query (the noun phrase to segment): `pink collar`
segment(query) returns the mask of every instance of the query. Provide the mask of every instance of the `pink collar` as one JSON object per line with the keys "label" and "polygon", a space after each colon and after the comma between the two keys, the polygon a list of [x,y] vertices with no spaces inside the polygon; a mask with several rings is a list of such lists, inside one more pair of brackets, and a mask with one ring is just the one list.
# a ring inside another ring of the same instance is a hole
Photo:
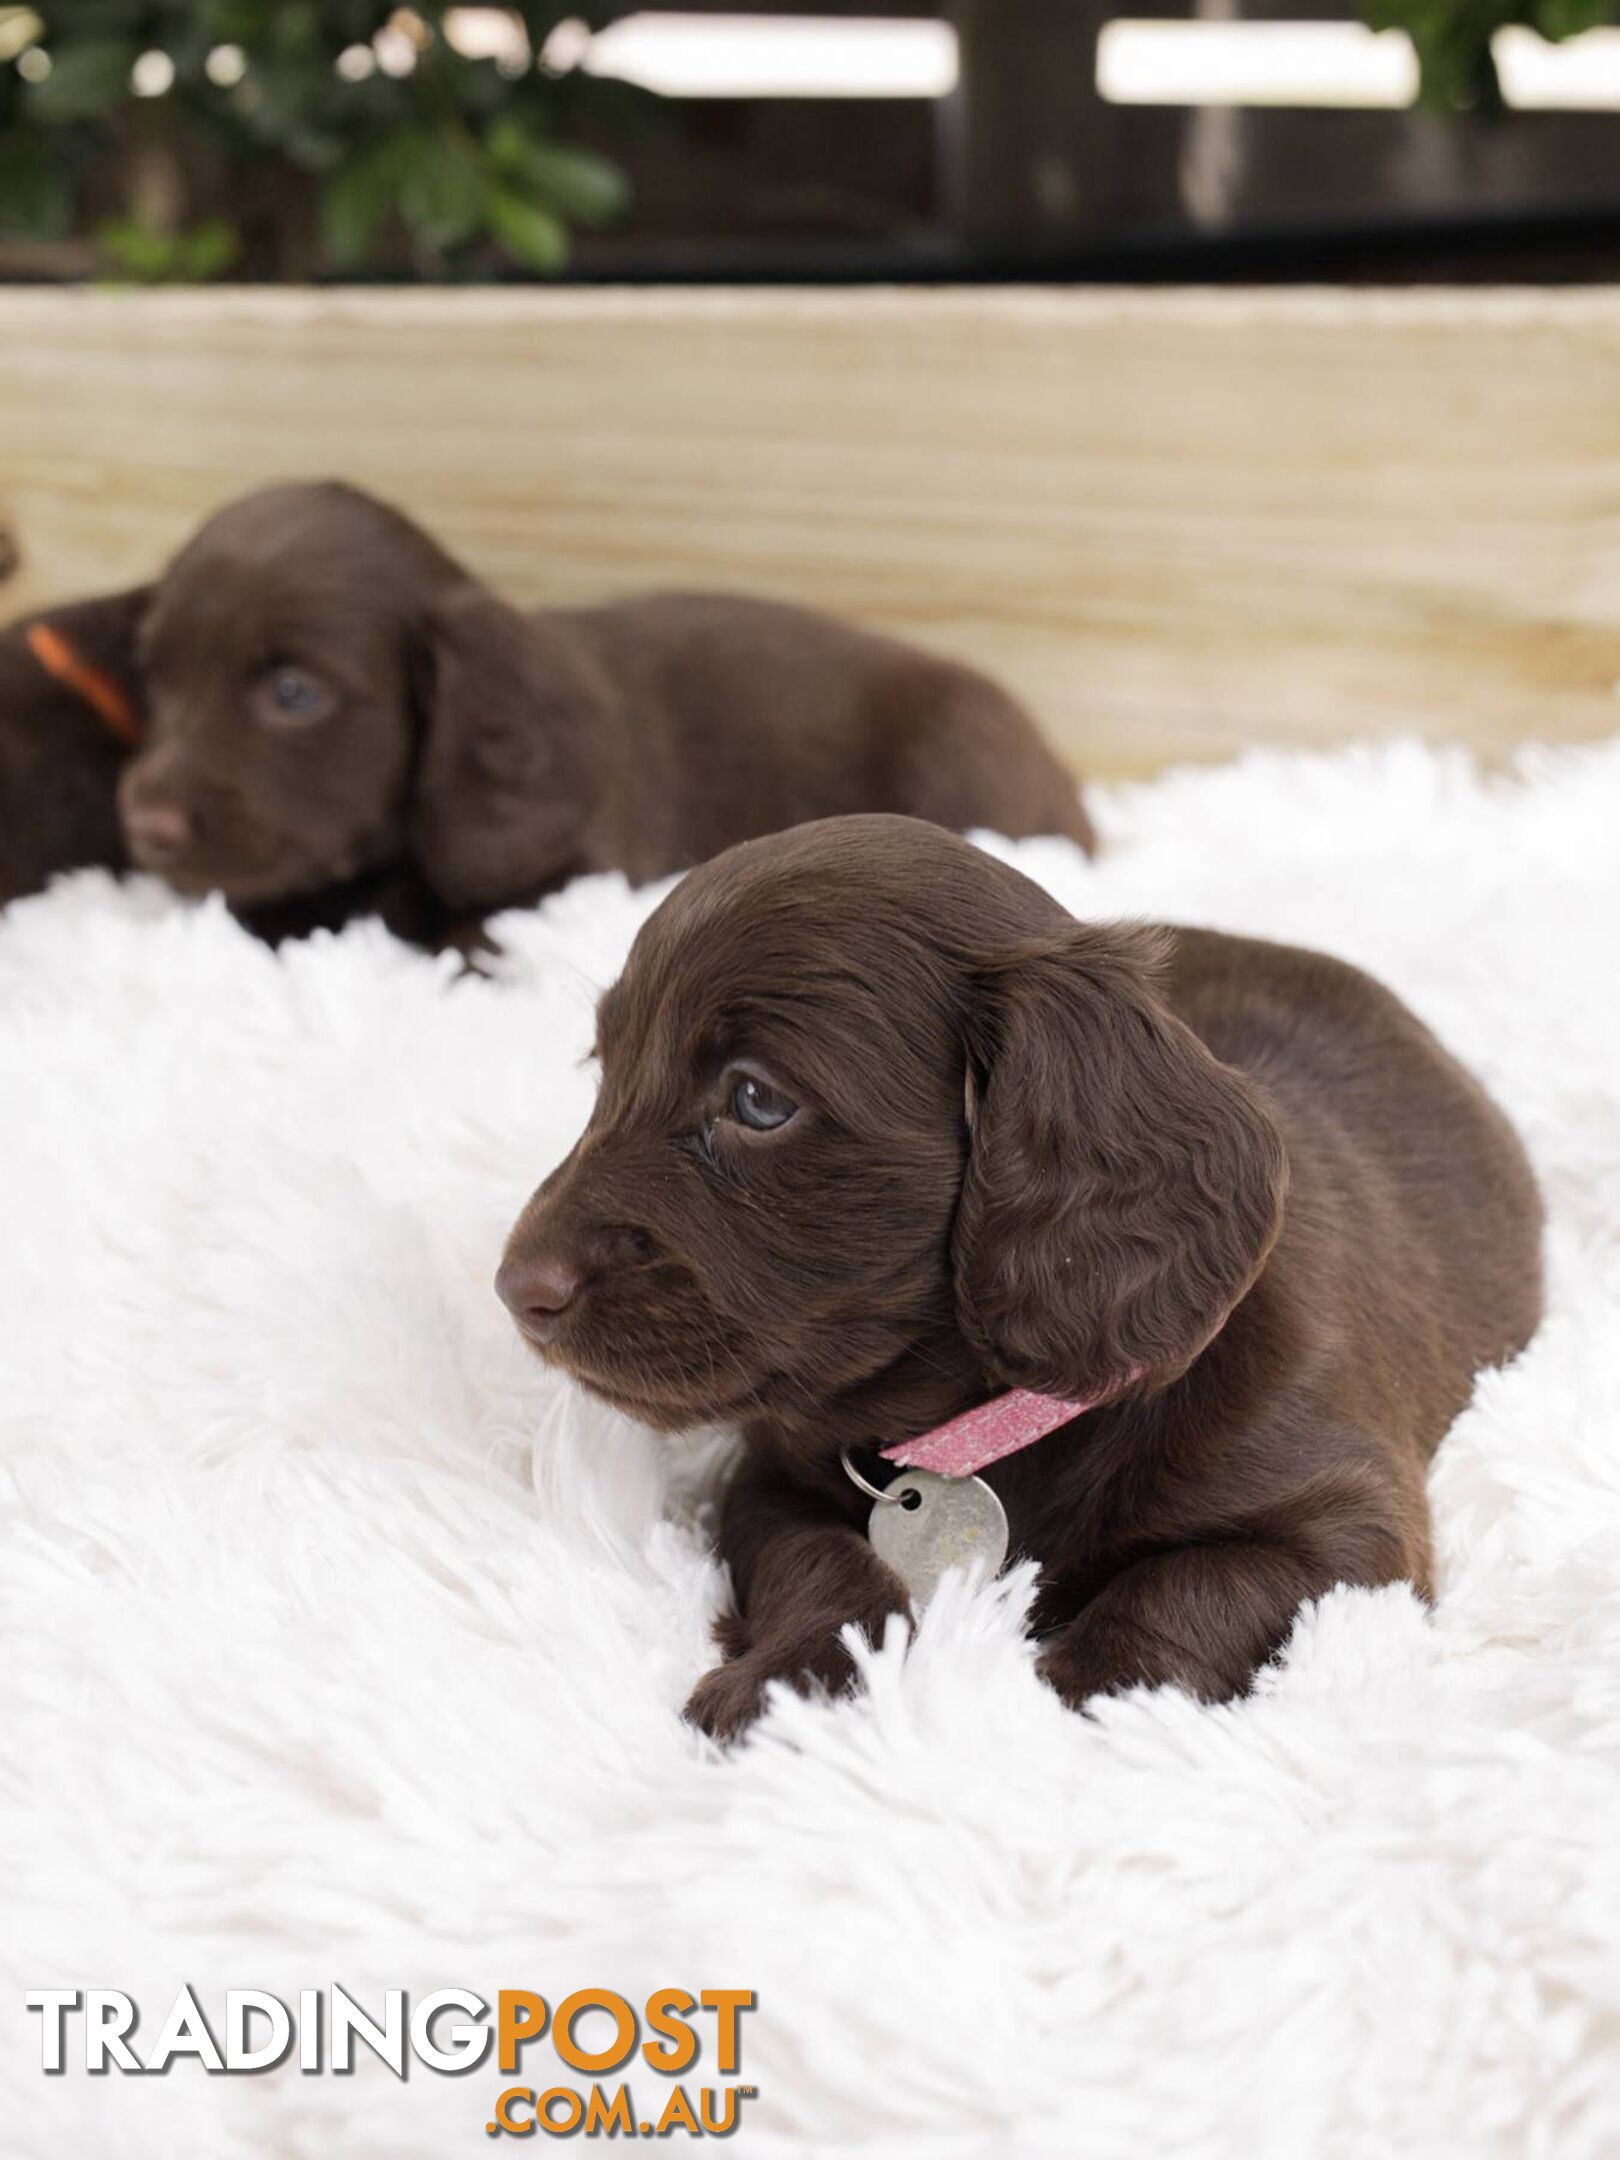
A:
{"label": "pink collar", "polygon": [[1061,1400],[1017,1389],[997,1396],[916,1437],[881,1450],[884,1459],[903,1467],[922,1469],[948,1477],[965,1478],[1030,1445],[1071,1420],[1110,1401],[1142,1374],[1139,1367],[1103,1393],[1084,1400]]}

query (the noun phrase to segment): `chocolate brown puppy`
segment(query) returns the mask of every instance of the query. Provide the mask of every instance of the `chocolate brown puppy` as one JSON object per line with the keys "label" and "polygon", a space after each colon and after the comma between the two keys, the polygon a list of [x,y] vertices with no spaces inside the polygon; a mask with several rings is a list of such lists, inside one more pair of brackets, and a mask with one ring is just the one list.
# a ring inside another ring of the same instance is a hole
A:
{"label": "chocolate brown puppy", "polygon": [[160,578],[140,636],[150,718],[145,746],[124,777],[120,800],[132,859],[191,893],[217,888],[239,909],[341,890],[428,940],[587,871],[618,870],[641,882],[693,864],[733,842],[820,815],[864,808],[907,810],[955,826],[1091,837],[1074,785],[1011,698],[971,671],[796,608],[726,595],[666,594],[589,609],[519,613],[476,582],[405,517],[347,485],[268,487],[212,517]]}
{"label": "chocolate brown puppy", "polygon": [[135,632],[146,594],[139,590],[26,615],[0,631],[0,904],[42,888],[55,874],[86,866],[123,867],[127,861],[116,801],[118,779],[140,735],[140,696],[134,657]]}
{"label": "chocolate brown puppy", "polygon": [[862,1533],[871,1504],[843,1474],[840,1450],[881,1483],[879,1448],[909,1439],[1008,1389],[1097,1406],[984,1471],[1010,1518],[1012,1549],[1037,1561],[1040,1669],[1070,1704],[1138,1683],[1174,1683],[1210,1701],[1239,1693],[1284,1641],[1300,1604],[1337,1584],[1432,1583],[1424,1469],[1482,1369],[1518,1352],[1540,1316],[1540,1204],[1521,1145],[1481,1088],[1393,995],[1357,970],[1317,953],[1199,931],[1083,924],[1015,870],[928,824],[871,815],[821,823],[735,849],[688,876],[649,920],[598,1013],[601,1093],[582,1139],[520,1216],[497,1283],[539,1352],[616,1406],[659,1428],[736,1419],[746,1443],[724,1503],[721,1536],[738,1607],[722,1638],[730,1654],[695,1690],[687,1714],[719,1736],[746,1726],[771,1679],[839,1687],[851,1676],[841,1626],[876,1631],[907,1595]]}

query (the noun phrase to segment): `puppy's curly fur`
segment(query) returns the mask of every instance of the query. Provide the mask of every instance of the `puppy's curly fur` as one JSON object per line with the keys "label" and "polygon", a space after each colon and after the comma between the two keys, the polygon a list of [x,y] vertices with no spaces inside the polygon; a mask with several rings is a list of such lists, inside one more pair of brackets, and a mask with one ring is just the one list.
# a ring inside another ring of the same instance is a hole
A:
{"label": "puppy's curly fur", "polygon": [[[159,579],[141,623],[140,652],[148,709],[146,741],[120,788],[133,859],[188,891],[220,890],[238,910],[310,908],[318,921],[365,907],[422,942],[440,942],[583,871],[620,870],[639,883],[694,864],[734,842],[825,814],[887,809],[1019,835],[1051,831],[1091,844],[1076,787],[1013,699],[971,670],[796,607],[726,594],[658,594],[595,608],[520,612],[498,599],[402,514],[346,484],[320,483],[269,487],[228,506],[205,524]],[[143,834],[141,813],[159,809],[167,828],[158,846]]]}
{"label": "puppy's curly fur", "polygon": [[938,829],[900,817],[826,821],[733,850],[688,877],[649,920],[598,1013],[602,1090],[586,1132],[513,1229],[501,1291],[542,1352],[617,1406],[665,1429],[722,1417],[743,1424],[747,1448],[725,1499],[721,1540],[739,1602],[722,1665],[693,1694],[690,1716],[718,1735],[743,1728],[772,1678],[836,1687],[850,1677],[842,1626],[876,1632],[906,1593],[861,1534],[869,1504],[841,1474],[839,1454],[905,1439],[1010,1386],[1107,1403],[985,1472],[1007,1509],[1014,1551],[1038,1560],[1041,1670],[1070,1703],[1135,1683],[1173,1682],[1211,1700],[1242,1690],[1284,1639],[1299,1604],[1339,1583],[1431,1582],[1425,1466],[1483,1368],[1517,1352],[1540,1316],[1539,1199],[1519,1141],[1480,1087],[1385,988],[1325,955],[1198,931],[1084,925],[1013,869]]}

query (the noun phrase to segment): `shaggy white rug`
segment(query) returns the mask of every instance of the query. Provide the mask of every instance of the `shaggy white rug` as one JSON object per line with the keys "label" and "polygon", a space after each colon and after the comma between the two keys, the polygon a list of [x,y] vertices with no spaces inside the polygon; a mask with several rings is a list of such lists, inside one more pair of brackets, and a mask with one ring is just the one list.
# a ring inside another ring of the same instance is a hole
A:
{"label": "shaggy white rug", "polygon": [[[1081,913],[1163,915],[1327,946],[1389,979],[1493,1087],[1528,1136],[1550,1200],[1550,1319],[1517,1368],[1485,1379],[1435,1467],[1444,1592],[1432,1616],[1405,1593],[1336,1594],[1308,1615],[1252,1700],[1217,1712],[1148,1693],[1076,1718],[1037,1685],[1019,1626],[1026,1581],[942,1591],[919,1633],[868,1658],[869,1692],[833,1706],[783,1698],[741,1753],[718,1758],[677,1721],[723,1589],[702,1533],[718,1443],[667,1443],[589,1403],[525,1355],[489,1288],[507,1222],[587,1114],[589,1008],[656,896],[597,879],[503,925],[505,979],[464,982],[366,926],[272,956],[211,908],[86,875],[0,918],[0,1894],[0,2151],[9,2159],[438,2160],[483,2149],[501,2074],[391,2076],[362,2051],[357,2075],[86,2074],[72,2018],[64,2075],[44,2076],[30,1988],[122,1988],[140,2004],[139,2053],[186,1981],[217,2028],[226,1988],[346,1988],[375,2015],[385,1990],[745,1988],[742,2127],[741,2154],[1383,2157],[1601,2159],[1620,2136],[1620,744],[1530,757],[1509,777],[1413,746],[1311,759],[1264,755],[1097,798],[1108,852],[1091,866],[1057,843],[1007,850]],[[559,2083],[548,2041],[531,2050],[524,2078]],[[669,2083],[631,2067],[638,2104]]]}

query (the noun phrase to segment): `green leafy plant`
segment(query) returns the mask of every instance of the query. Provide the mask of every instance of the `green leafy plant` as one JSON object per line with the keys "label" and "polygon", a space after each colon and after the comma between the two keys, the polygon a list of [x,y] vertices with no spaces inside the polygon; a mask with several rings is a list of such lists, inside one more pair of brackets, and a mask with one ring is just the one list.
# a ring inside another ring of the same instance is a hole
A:
{"label": "green leafy plant", "polygon": [[0,231],[53,262],[141,281],[370,274],[443,278],[481,275],[510,266],[551,274],[566,264],[573,230],[611,223],[624,209],[627,188],[616,164],[574,139],[581,123],[629,119],[641,94],[538,64],[549,35],[563,16],[598,23],[611,9],[570,4],[506,8],[509,40],[500,56],[469,57],[446,36],[446,5],[381,6],[365,0],[139,0],[43,0],[35,9],[0,5]]}
{"label": "green leafy plant", "polygon": [[1430,110],[1500,112],[1504,106],[1490,42],[1497,29],[1512,25],[1524,26],[1550,41],[1560,41],[1608,23],[1616,16],[1615,0],[1364,0],[1364,15],[1373,29],[1401,29],[1411,37],[1421,68],[1420,104]]}

